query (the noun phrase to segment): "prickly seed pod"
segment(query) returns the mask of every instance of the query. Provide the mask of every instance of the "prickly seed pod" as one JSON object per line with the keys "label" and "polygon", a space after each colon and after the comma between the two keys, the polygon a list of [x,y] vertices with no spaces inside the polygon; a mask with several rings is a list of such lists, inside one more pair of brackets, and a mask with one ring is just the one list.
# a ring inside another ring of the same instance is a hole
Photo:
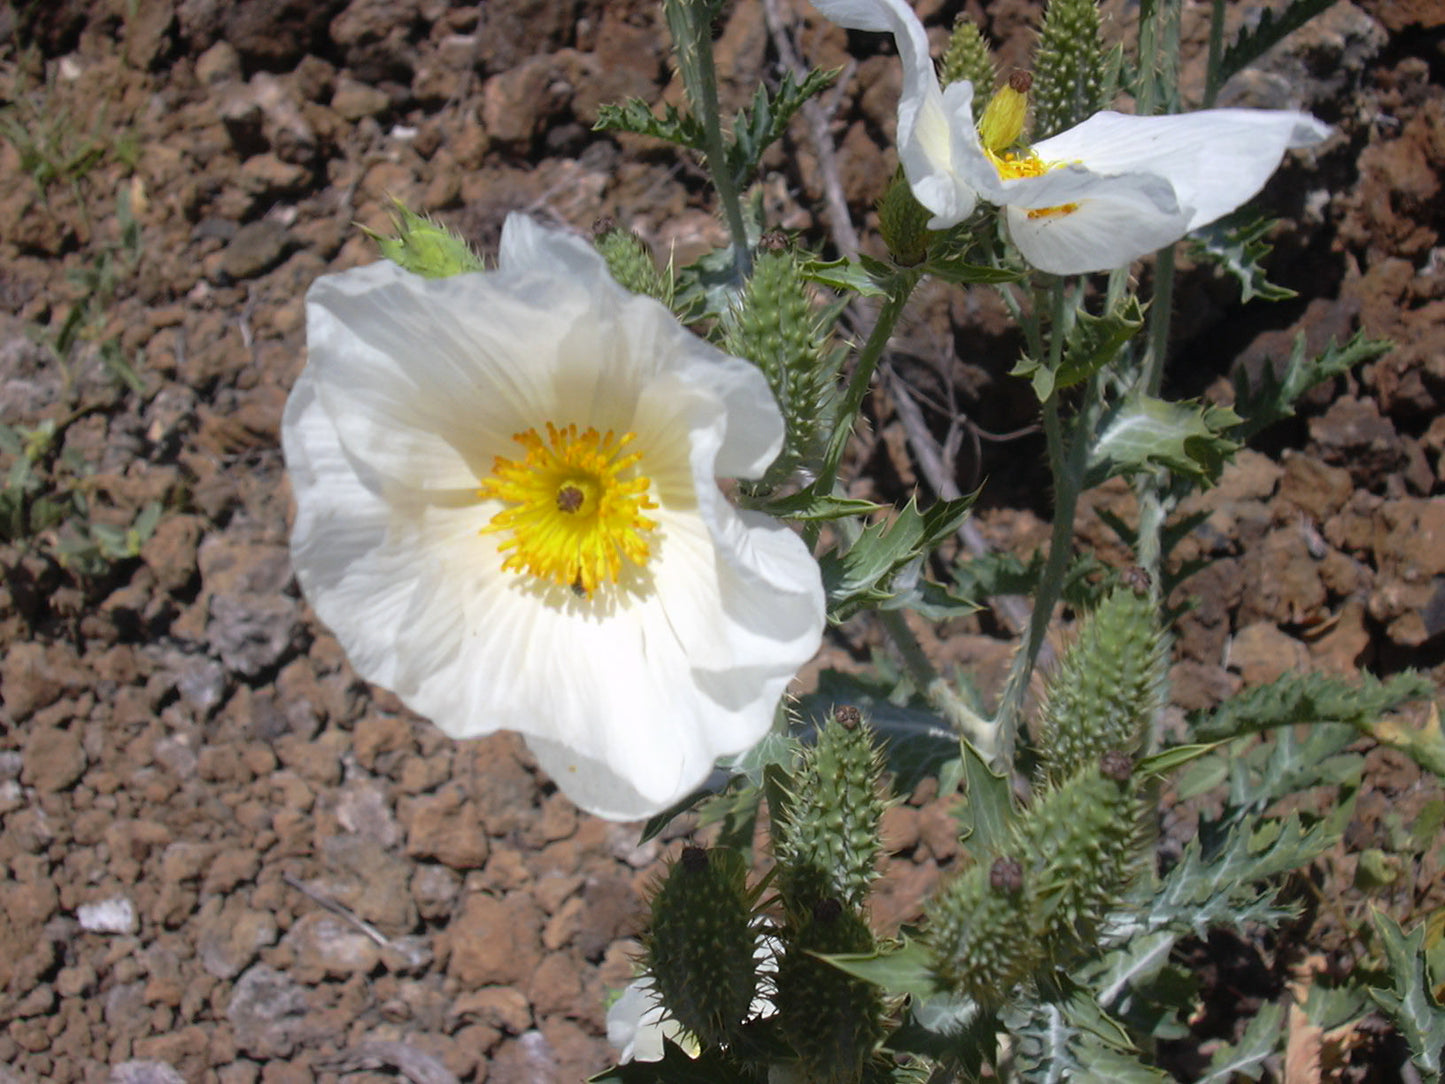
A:
{"label": "prickly seed pod", "polygon": [[869,952],[875,947],[872,934],[858,910],[834,896],[817,901],[809,912],[787,930],[775,982],[779,1030],[796,1055],[803,1078],[811,1084],[855,1084],[862,1079],[865,1063],[884,1034],[882,994],[877,987],[848,975],[817,956]]}
{"label": "prickly seed pod", "polygon": [[940,81],[944,86],[963,80],[971,81],[974,89],[973,107],[975,120],[980,117],[988,103],[996,81],[996,72],[987,42],[978,28],[966,15],[960,14],[956,20],[947,46],[940,61]]}
{"label": "prickly seed pod", "polygon": [[1034,141],[1041,140],[1073,126],[1102,108],[1111,92],[1100,34],[1100,19],[1096,0],[1049,0],[1034,60]]}
{"label": "prickly seed pod", "polygon": [[[1090,943],[1107,912],[1123,897],[1137,868],[1142,843],[1140,804],[1131,788],[1104,774],[1098,762],[1083,768],[1056,788],[1041,795],[1021,817],[1017,827],[1018,843],[1025,878],[1036,903],[1036,921],[1048,947],[1062,954],[1071,953],[1081,943]],[[1117,753],[1105,758],[1117,769]]]}
{"label": "prickly seed pod", "polygon": [[1039,745],[1048,778],[1059,780],[1110,752],[1131,754],[1137,750],[1163,697],[1166,640],[1157,623],[1157,606],[1152,594],[1118,587],[1084,621],[1079,634],[1048,681],[1040,721]]}
{"label": "prickly seed pod", "polygon": [[664,875],[653,896],[650,928],[645,938],[646,964],[655,988],[670,1015],[705,1046],[725,1045],[734,1039],[749,1013],[757,983],[754,959],[756,932],[752,922],[752,897],[746,885],[747,866],[741,855],[732,850],[688,847]]}
{"label": "prickly seed pod", "polygon": [[911,267],[923,261],[927,257],[929,238],[927,223],[932,214],[917,201],[905,176],[900,169],[877,205],[880,232],[895,262],[902,267]]}
{"label": "prickly seed pod", "polygon": [[593,244],[605,260],[614,279],[625,288],[635,293],[652,297],[671,307],[673,297],[673,285],[670,277],[659,270],[648,245],[635,232],[621,228],[610,216],[603,216],[593,224]]}
{"label": "prickly seed pod", "polygon": [[1044,948],[1035,929],[1035,902],[1031,885],[1026,881],[1023,863],[1013,856],[998,856],[991,864],[977,863],[947,884],[927,906],[925,931],[933,974],[939,985],[953,993],[971,997],[982,1005],[995,1007],[1005,1002],[1013,989],[1030,976],[1044,961]]}
{"label": "prickly seed pod", "polygon": [[835,393],[836,357],[826,347],[829,325],[814,302],[814,288],[804,276],[802,264],[790,245],[760,244],[752,274],[740,298],[723,322],[723,346],[728,352],[754,362],[766,376],[786,422],[784,448],[759,486],[764,490],[777,485],[801,469],[809,470],[819,462],[826,443]]}
{"label": "prickly seed pod", "polygon": [[363,229],[377,245],[383,256],[407,271],[430,278],[443,278],[466,272],[484,270],[485,264],[463,239],[433,219],[413,212],[399,201],[393,201],[392,215],[395,229],[394,235],[387,236]]}
{"label": "prickly seed pod", "polygon": [[851,905],[861,905],[876,874],[876,862],[881,846],[879,824],[888,804],[882,786],[883,761],[871,730],[856,709],[843,708],[819,729],[815,744],[806,751],[793,774],[790,801],[779,813],[776,831],[775,850],[785,897],[789,894],[788,882],[803,875],[815,879],[820,872],[826,879],[825,895],[836,895]]}

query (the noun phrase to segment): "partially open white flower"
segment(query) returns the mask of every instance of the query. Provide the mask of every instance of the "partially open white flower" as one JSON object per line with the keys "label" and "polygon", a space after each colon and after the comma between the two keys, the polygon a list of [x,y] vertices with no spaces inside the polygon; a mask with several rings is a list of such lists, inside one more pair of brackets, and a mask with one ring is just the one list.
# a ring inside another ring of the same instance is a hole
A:
{"label": "partially open white flower", "polygon": [[286,405],[282,441],[297,503],[291,554],[301,588],[364,678],[390,689],[454,738],[512,729],[523,733],[542,767],[580,808],[614,819],[636,819],[665,809],[705,779],[717,757],[749,749],[768,731],[784,687],[819,644],[825,605],[818,567],[798,536],[771,518],[732,507],[715,478],[759,476],[780,449],[784,425],[763,376],[749,363],[723,354],[682,328],[663,306],[616,286],[600,257],[581,241],[514,215],[505,222],[497,270],[426,280],[383,262],[316,280],[307,297],[309,360]]}
{"label": "partially open white flower", "polygon": [[1236,209],[1262,188],[1288,149],[1318,145],[1331,129],[1308,114],[1291,111],[1224,109],[1177,115],[1143,117],[1104,111],[1025,150],[1009,150],[1020,134],[1024,110],[1017,109],[1017,127],[981,134],[972,117],[973,87],[966,81],[939,88],[922,25],[905,0],[813,0],[820,12],[844,27],[893,33],[903,65],[903,91],[898,110],[898,154],[915,196],[934,215],[928,227],[941,230],[962,221],[981,199],[1005,208],[1011,238],[1025,259],[1036,268],[1063,275],[1119,268]]}

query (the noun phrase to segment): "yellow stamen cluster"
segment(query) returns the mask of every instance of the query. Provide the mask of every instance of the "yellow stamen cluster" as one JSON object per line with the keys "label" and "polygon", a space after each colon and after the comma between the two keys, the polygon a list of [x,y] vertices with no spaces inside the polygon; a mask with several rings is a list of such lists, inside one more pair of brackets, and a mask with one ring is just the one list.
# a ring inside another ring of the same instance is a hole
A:
{"label": "yellow stamen cluster", "polygon": [[527,452],[520,460],[496,456],[491,474],[481,481],[479,496],[504,502],[508,506],[494,515],[483,533],[511,533],[498,549],[507,554],[502,569],[527,573],[560,586],[569,586],[580,595],[590,595],[601,583],[617,583],[625,560],[642,567],[652,554],[646,535],[659,525],[642,512],[659,506],[647,496],[652,481],[635,470],[643,455],[623,451],[636,437],[631,431],[617,438],[611,430],[602,436],[593,427],[579,433],[576,424],[559,429],[548,421],[545,441],[533,428],[513,437]]}
{"label": "yellow stamen cluster", "polygon": [[[1027,72],[1015,72],[1006,84],[994,94],[978,123],[978,131],[983,150],[1003,180],[1042,176],[1054,168],[1030,149],[1010,150],[1022,137],[1028,106],[1027,95],[1033,80]],[[1077,202],[1029,210],[1026,215],[1031,219],[1067,215],[1078,209]]]}

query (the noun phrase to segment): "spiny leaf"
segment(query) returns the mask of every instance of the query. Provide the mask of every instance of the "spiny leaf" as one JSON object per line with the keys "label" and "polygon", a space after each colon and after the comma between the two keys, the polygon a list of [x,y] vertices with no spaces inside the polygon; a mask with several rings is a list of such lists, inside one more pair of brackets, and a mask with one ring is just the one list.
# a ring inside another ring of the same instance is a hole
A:
{"label": "spiny leaf", "polygon": [[1261,1006],[1250,1021],[1238,1044],[1226,1044],[1217,1050],[1209,1065],[1209,1072],[1200,1079],[1200,1084],[1227,1084],[1241,1075],[1251,1080],[1258,1080],[1264,1071],[1264,1061],[1275,1053],[1281,1042],[1285,1010],[1283,1005],[1271,1003]]}
{"label": "spiny leaf", "polygon": [[733,141],[728,150],[729,165],[740,188],[750,182],[763,155],[770,146],[783,135],[794,114],[810,99],[832,84],[841,69],[810,71],[800,84],[790,71],[785,71],[776,91],[770,93],[762,83],[757,88],[751,105],[738,112],[733,121]]}
{"label": "spiny leaf", "polygon": [[1277,13],[1265,8],[1256,26],[1246,29],[1225,49],[1217,71],[1210,73],[1209,84],[1211,91],[1221,86],[1232,76],[1242,70],[1289,34],[1334,4],[1336,0],[1294,0],[1291,4]]}
{"label": "spiny leaf", "polygon": [[898,573],[930,551],[941,540],[954,532],[967,516],[974,497],[965,497],[955,500],[937,502],[925,511],[919,511],[916,501],[912,500],[891,520],[869,525],[846,552],[829,551],[820,558],[824,585],[828,595],[830,621],[839,622],[861,609],[889,601],[910,585],[894,583]]}
{"label": "spiny leaf", "polygon": [[1215,479],[1239,444],[1225,435],[1241,420],[1230,408],[1192,402],[1173,403],[1141,394],[1119,403],[1106,420],[1091,459],[1086,485],[1097,485],[1114,476],[1164,467],[1177,473],[1207,481]]}
{"label": "spiny leaf", "polygon": [[1194,736],[1201,740],[1218,740],[1300,723],[1344,722],[1358,729],[1366,729],[1371,722],[1409,700],[1432,697],[1435,688],[1427,676],[1412,671],[1381,680],[1365,673],[1357,684],[1328,674],[1288,674],[1273,682],[1252,688],[1233,697],[1208,716],[1193,721]]}
{"label": "spiny leaf", "polygon": [[667,105],[663,114],[659,117],[646,102],[639,98],[631,98],[620,104],[607,103],[600,105],[593,131],[626,131],[666,141],[700,153],[704,151],[705,135],[701,124],[690,114],[682,113],[674,105]]}
{"label": "spiny leaf", "polygon": [[1373,988],[1369,991],[1371,997],[1391,1019],[1410,1047],[1414,1065],[1437,1081],[1445,1067],[1445,1010],[1432,996],[1425,960],[1425,925],[1419,925],[1407,936],[1393,918],[1382,913],[1375,913],[1375,922],[1386,956],[1392,985],[1389,989]]}
{"label": "spiny leaf", "polygon": [[1295,291],[1269,281],[1261,263],[1274,248],[1264,239],[1278,222],[1265,218],[1235,224],[1226,218],[1202,227],[1190,235],[1191,253],[1195,259],[1211,261],[1224,272],[1233,276],[1240,284],[1242,302],[1248,302],[1255,298],[1271,301],[1284,300],[1297,296]]}
{"label": "spiny leaf", "polygon": [[1304,393],[1319,384],[1349,371],[1357,365],[1384,355],[1394,346],[1389,341],[1367,339],[1363,332],[1358,332],[1342,348],[1332,339],[1324,351],[1317,356],[1307,357],[1304,334],[1299,334],[1281,373],[1276,373],[1270,364],[1262,368],[1257,385],[1252,387],[1247,373],[1242,368],[1235,377],[1236,405],[1243,419],[1232,435],[1243,441],[1277,421],[1294,416],[1294,405]]}

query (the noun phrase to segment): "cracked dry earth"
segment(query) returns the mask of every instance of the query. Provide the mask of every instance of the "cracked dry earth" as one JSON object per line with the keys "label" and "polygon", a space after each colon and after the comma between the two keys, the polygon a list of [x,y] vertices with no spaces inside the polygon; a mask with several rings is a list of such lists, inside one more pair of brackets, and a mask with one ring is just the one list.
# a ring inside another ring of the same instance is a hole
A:
{"label": "cracked dry earth", "polygon": [[[276,433],[286,393],[304,361],[303,294],[313,277],[375,258],[356,224],[385,228],[389,196],[441,217],[487,249],[512,209],[580,228],[609,213],[684,262],[720,239],[699,169],[650,141],[591,133],[598,104],[631,95],[674,101],[659,13],[649,0],[315,0],[53,0],[0,5],[0,95],[13,122],[0,146],[0,424],[31,429],[50,418],[86,513],[0,547],[0,1083],[33,1082],[577,1081],[607,1065],[603,997],[629,980],[643,911],[640,887],[674,839],[638,847],[638,829],[579,816],[509,735],[455,744],[358,679],[296,591],[287,559],[288,497]],[[1177,706],[1191,710],[1292,669],[1445,672],[1445,199],[1445,55],[1438,4],[1339,3],[1228,86],[1225,104],[1307,107],[1339,128],[1313,161],[1287,165],[1262,202],[1277,217],[1275,277],[1300,292],[1296,300],[1240,307],[1236,288],[1185,261],[1178,294],[1176,391],[1222,398],[1232,369],[1275,364],[1301,332],[1314,349],[1358,330],[1397,342],[1392,353],[1311,394],[1299,419],[1268,432],[1197,506],[1208,515],[1180,553],[1212,560],[1180,593],[1200,600],[1181,622],[1173,672]],[[1018,346],[994,297],[934,286],[915,304],[854,452],[858,494],[893,499],[940,484],[915,474],[916,445],[959,433],[952,485],[988,480],[977,523],[992,546],[1027,553],[1045,542],[1036,436],[998,445],[973,436],[1028,427],[1026,387],[1006,377]],[[843,193],[862,222],[887,180],[898,69],[880,41],[826,26],[803,3],[782,4],[787,30],[813,64],[845,67],[830,129]],[[897,928],[959,856],[948,808],[922,792],[889,813],[886,873],[873,912],[880,930]],[[1353,907],[1352,864],[1397,814],[1441,793],[1401,757],[1376,749],[1348,845],[1315,875]],[[1278,990],[1288,945],[1196,946],[1223,1006],[1194,1037],[1201,1049]],[[813,136],[801,122],[766,162],[765,198],[772,221],[820,240],[828,236]],[[760,0],[735,0],[720,23],[719,65],[730,104],[778,71]],[[962,663],[990,689],[1010,651],[1006,619],[990,612],[923,634],[940,663]],[[126,527],[154,503],[162,515],[137,552],[83,574],[55,557],[85,522]],[[922,3],[935,28],[965,6],[992,34],[1004,65],[1026,62],[1034,3]],[[1438,847],[1382,903],[1406,921],[1442,903]],[[825,662],[861,667],[878,633],[862,620],[832,634]],[[1080,513],[1080,536],[1122,561],[1096,510],[1126,505],[1123,491],[1102,491]],[[1323,918],[1293,933],[1329,953],[1344,936]],[[40,141],[65,169],[42,177],[27,150]],[[1198,3],[1185,26],[1193,50],[1203,41]],[[140,376],[135,388],[115,378],[117,356]],[[1126,27],[1133,8],[1111,2],[1112,26]]]}

